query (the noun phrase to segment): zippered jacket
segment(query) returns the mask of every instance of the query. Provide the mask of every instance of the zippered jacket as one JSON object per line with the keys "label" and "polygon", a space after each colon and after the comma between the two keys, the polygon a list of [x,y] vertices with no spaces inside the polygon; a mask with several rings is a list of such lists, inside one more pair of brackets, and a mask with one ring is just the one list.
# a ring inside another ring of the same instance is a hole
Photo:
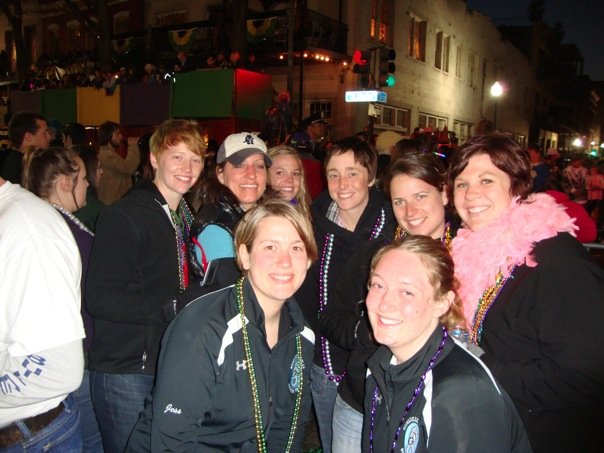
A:
{"label": "zippered jacket", "polygon": [[[277,343],[270,349],[265,341],[264,315],[258,304],[251,285],[246,280],[243,287],[245,316],[252,364],[247,360],[242,329],[242,322],[237,304],[235,287],[228,287],[197,299],[182,310],[169,327],[163,340],[155,390],[131,435],[127,451],[191,451],[258,452],[253,396],[249,367],[253,367],[257,391],[257,399],[262,415],[262,424],[268,452],[282,453],[286,451],[298,396],[300,392],[297,422],[290,451],[299,453],[310,408],[310,389],[309,374],[312,362],[314,337],[311,329],[305,326],[301,310],[293,299],[287,300],[282,309]],[[302,376],[299,372],[296,339],[299,333],[303,361]]]}
{"label": "zippered jacket", "polygon": [[[426,374],[425,383],[406,417],[401,419],[419,385],[420,379],[437,350],[442,338],[442,331],[439,325],[423,348],[403,364],[391,365],[392,352],[383,345],[368,361],[369,371],[366,381],[365,410],[363,436],[363,450],[378,453],[393,451],[442,453],[455,452],[527,453],[532,451],[525,429],[512,401],[480,360],[448,338],[431,371]],[[369,448],[372,437],[373,448]],[[392,445],[396,438],[396,448]]]}
{"label": "zippered jacket", "polygon": [[179,268],[175,230],[164,207],[167,203],[152,181],[143,180],[121,200],[103,209],[99,218],[89,266],[86,291],[88,310],[93,317],[95,336],[89,352],[89,368],[96,371],[125,374],[134,373],[154,375],[161,337],[174,313],[173,302],[179,292]]}

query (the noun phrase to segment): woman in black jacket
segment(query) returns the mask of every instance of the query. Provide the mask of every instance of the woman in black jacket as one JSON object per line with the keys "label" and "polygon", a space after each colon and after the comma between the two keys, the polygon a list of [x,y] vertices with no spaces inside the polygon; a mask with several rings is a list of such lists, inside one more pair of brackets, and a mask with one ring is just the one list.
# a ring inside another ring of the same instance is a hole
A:
{"label": "woman in black jacket", "polygon": [[332,417],[339,382],[346,373],[345,369],[348,358],[348,352],[329,342],[318,327],[318,321],[329,304],[335,283],[341,271],[354,251],[365,242],[393,236],[394,223],[391,209],[382,192],[374,187],[377,163],[376,153],[367,143],[357,138],[347,138],[336,143],[328,152],[325,159],[325,167],[329,190],[322,193],[313,203],[311,207],[315,235],[319,250],[319,259],[311,268],[303,285],[296,295],[308,321],[316,330],[320,338],[317,343],[312,373],[313,402],[317,418],[323,451],[330,452],[332,443],[331,437]]}
{"label": "woman in black jacket", "polygon": [[235,285],[201,297],[190,303],[176,318],[167,331],[162,343],[157,381],[152,400],[141,417],[129,442],[128,451],[143,451],[204,452],[208,451],[289,453],[300,451],[311,402],[309,380],[315,335],[306,325],[300,308],[292,297],[317,254],[310,221],[285,200],[272,200],[252,208],[239,223],[235,232],[236,260],[244,275]]}
{"label": "woman in black jacket", "polygon": [[361,451],[361,431],[363,420],[363,405],[366,370],[366,361],[377,348],[370,333],[364,302],[367,292],[367,285],[371,260],[377,250],[393,240],[411,234],[428,236],[449,245],[454,231],[445,216],[445,207],[448,200],[446,191],[444,168],[440,160],[430,153],[424,153],[416,149],[407,148],[404,154],[388,166],[385,181],[392,200],[392,206],[398,225],[396,233],[391,236],[368,242],[360,246],[348,261],[336,283],[330,303],[323,312],[319,323],[322,331],[328,340],[350,353],[346,374],[339,387],[333,416],[333,452],[349,453]]}
{"label": "woman in black jacket", "polygon": [[372,260],[368,294],[366,300],[368,315],[376,341],[382,345],[368,361],[369,372],[366,383],[365,412],[363,435],[363,451],[371,453],[403,451],[408,452],[466,452],[531,453],[531,448],[520,419],[508,395],[500,388],[484,365],[473,355],[450,339],[449,330],[464,322],[460,299],[456,292],[457,283],[454,277],[453,261],[446,246],[425,236],[409,236],[380,250]]}
{"label": "woman in black jacket", "polygon": [[565,451],[604,452],[604,438],[601,431],[604,424],[604,337],[600,334],[604,320],[604,272],[573,236],[575,225],[563,207],[547,194],[530,194],[532,183],[530,160],[526,151],[507,135],[494,133],[473,138],[457,149],[450,162],[449,177],[454,202],[463,224],[452,244],[452,252],[471,341],[485,350],[481,357],[513,400],[527,430],[533,449],[537,452],[558,452]]}
{"label": "woman in black jacket", "polygon": [[89,353],[93,399],[106,452],[121,452],[125,448],[128,437],[143,407],[144,400],[153,385],[161,336],[175,313],[175,298],[187,288],[189,279],[187,247],[192,215],[182,196],[194,185],[203,167],[205,148],[196,122],[180,120],[169,120],[162,124],[152,135],[150,160],[155,172],[153,181],[143,180],[120,200],[104,209],[98,219],[95,243],[92,250],[87,288],[88,308],[94,319],[95,337]]}

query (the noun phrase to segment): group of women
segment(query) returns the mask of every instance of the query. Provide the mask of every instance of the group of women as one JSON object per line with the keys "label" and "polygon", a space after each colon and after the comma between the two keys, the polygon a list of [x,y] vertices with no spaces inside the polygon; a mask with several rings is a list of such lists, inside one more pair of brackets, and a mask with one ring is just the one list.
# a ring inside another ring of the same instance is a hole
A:
{"label": "group of women", "polygon": [[[474,137],[455,151],[446,173],[439,159],[404,142],[381,182],[388,196],[376,186],[377,156],[369,144],[355,137],[339,141],[327,152],[324,164],[329,188],[309,205],[301,160],[293,149],[283,146],[270,149],[253,133],[230,134],[219,149],[215,174],[194,186],[203,168],[203,148],[195,123],[173,119],[160,127],[151,140],[151,160],[156,176],[104,210],[99,219],[90,263],[86,302],[96,329],[91,355],[92,395],[106,451],[299,451],[312,400],[324,452],[383,451],[602,451],[604,442],[599,430],[604,424],[604,341],[597,333],[604,320],[604,273],[573,237],[573,220],[548,195],[528,193],[532,184],[528,154],[509,137],[496,133]],[[52,190],[37,192],[67,215],[85,201],[86,173],[80,159],[71,156],[71,164],[48,174]],[[451,336],[466,330],[469,347]],[[183,197],[186,193],[198,209],[193,215]],[[46,151],[70,157],[66,150]]]}

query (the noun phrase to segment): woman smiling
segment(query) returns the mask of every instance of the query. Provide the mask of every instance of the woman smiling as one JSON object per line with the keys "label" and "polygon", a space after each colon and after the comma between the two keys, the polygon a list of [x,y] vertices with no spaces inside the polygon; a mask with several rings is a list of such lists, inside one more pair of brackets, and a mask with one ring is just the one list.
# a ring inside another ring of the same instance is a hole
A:
{"label": "woman smiling", "polygon": [[130,441],[128,451],[300,452],[304,428],[310,410],[309,365],[312,359],[314,335],[304,323],[302,312],[292,296],[304,279],[307,270],[317,254],[310,222],[288,203],[281,200],[272,200],[252,208],[238,224],[235,234],[236,260],[244,275],[235,285],[202,297],[192,302],[179,314],[166,333],[163,341],[157,380],[152,400],[142,415]]}
{"label": "woman smiling", "polygon": [[378,251],[372,262],[366,305],[375,340],[382,345],[368,361],[369,370],[366,385],[363,451],[374,452],[416,451],[451,452],[530,452],[531,448],[519,417],[508,395],[503,392],[482,363],[450,338],[448,331],[464,321],[458,295],[452,259],[444,244],[424,236],[409,236]]}
{"label": "woman smiling", "polygon": [[604,272],[573,237],[574,223],[562,206],[547,194],[529,194],[532,184],[530,161],[525,150],[507,136],[495,133],[473,138],[456,150],[450,164],[449,179],[455,205],[464,225],[453,242],[452,250],[471,341],[485,350],[481,357],[512,398],[525,425],[534,450],[538,452],[567,451],[604,451],[604,439],[602,435],[604,396],[604,339],[600,333],[604,320]]}

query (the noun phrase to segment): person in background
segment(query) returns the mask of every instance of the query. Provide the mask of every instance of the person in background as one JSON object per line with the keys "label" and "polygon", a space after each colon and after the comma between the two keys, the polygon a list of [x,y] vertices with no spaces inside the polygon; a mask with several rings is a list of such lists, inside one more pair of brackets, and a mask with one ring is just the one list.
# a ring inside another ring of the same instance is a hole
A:
{"label": "person in background", "polygon": [[300,308],[292,296],[304,279],[307,270],[317,254],[310,221],[290,204],[282,200],[272,199],[251,208],[237,226],[235,233],[237,262],[244,275],[232,286],[194,300],[178,315],[167,331],[162,344],[156,388],[130,439],[127,452],[183,451],[300,452],[304,429],[310,410],[310,368],[304,365],[312,360],[315,336],[306,325]]}
{"label": "person in background", "polygon": [[[399,158],[404,157],[408,153],[415,153],[422,149],[421,148],[422,144],[420,140],[414,139],[402,139],[395,143],[391,150],[391,157],[390,161],[393,162],[397,161]],[[384,189],[387,194],[389,189],[389,184],[386,182]]]}
{"label": "person in background", "polygon": [[20,112],[13,115],[8,125],[8,136],[13,148],[8,151],[3,167],[0,170],[0,174],[4,179],[16,184],[20,184],[22,177],[22,158],[25,151],[31,147],[45,149],[49,147],[50,139],[50,135],[46,121],[44,117],[38,114],[30,112]]}
{"label": "person in background", "polygon": [[548,164],[543,161],[539,144],[530,144],[527,148],[531,164],[531,173],[533,180],[533,185],[532,192],[544,192],[544,187],[550,176],[550,169]]}
{"label": "person in background", "polygon": [[147,84],[161,84],[161,78],[158,72],[156,65],[147,62],[144,66],[144,74],[142,78],[142,83]]}
{"label": "person in background", "polygon": [[556,179],[550,178],[544,186],[544,193],[552,197],[556,202],[564,207],[570,218],[574,220],[576,228],[574,233],[577,240],[582,243],[589,243],[594,241],[597,236],[597,230],[595,221],[591,218],[583,205],[570,200],[569,196],[564,191],[560,182]]}
{"label": "person in background", "polygon": [[388,185],[394,214],[398,224],[394,237],[385,237],[365,243],[357,248],[342,270],[334,289],[330,302],[322,313],[319,323],[321,331],[330,342],[350,352],[345,375],[338,389],[333,418],[333,453],[352,453],[361,451],[362,444],[363,408],[365,391],[366,361],[378,349],[371,334],[365,304],[371,261],[377,250],[394,240],[410,235],[425,235],[440,241],[448,247],[456,229],[446,218],[446,206],[448,202],[445,180],[445,172],[441,161],[431,153],[420,152],[418,145],[414,150],[409,147],[403,155],[389,165],[383,182]]}
{"label": "person in background", "polygon": [[196,122],[183,120],[167,120],[155,130],[150,142],[151,153],[150,160],[155,172],[154,180],[143,179],[119,201],[103,209],[97,223],[96,235],[91,257],[86,292],[88,308],[93,317],[95,334],[89,353],[89,361],[93,399],[106,453],[122,452],[147,396],[153,386],[161,338],[168,323],[175,315],[176,299],[189,285],[188,251],[189,234],[193,216],[182,197],[196,182],[203,168],[205,145]]}
{"label": "person in background", "polygon": [[[201,198],[201,207],[196,215],[192,230],[191,262],[194,273],[200,280],[197,290],[207,292],[234,284],[240,275],[235,260],[235,251],[233,245],[233,235],[235,227],[246,211],[255,206],[264,194],[267,186],[268,168],[271,164],[264,141],[255,134],[247,132],[228,135],[217,152],[215,174],[197,186],[190,197],[198,203]],[[194,288],[191,288],[191,297],[198,296],[202,293],[193,294]]]}
{"label": "person in background", "polygon": [[140,152],[138,146],[136,137],[129,137],[126,156],[122,157],[119,153],[119,151],[123,137],[118,124],[114,122],[108,121],[99,126],[98,135],[99,151],[98,155],[103,173],[103,178],[97,188],[99,199],[104,205],[109,205],[121,199],[133,186],[133,176],[138,166],[140,159]]}
{"label": "person in background", "polygon": [[172,71],[175,73],[181,73],[188,72],[194,69],[190,59],[188,57],[187,53],[183,50],[179,50],[176,55],[173,65]]}
{"label": "person in background", "polygon": [[321,258],[311,267],[304,283],[296,294],[308,322],[315,330],[320,341],[315,350],[315,356],[312,368],[312,395],[323,451],[327,453],[332,450],[332,419],[339,383],[346,374],[348,352],[327,340],[320,327],[319,320],[331,300],[335,284],[342,270],[356,249],[368,241],[390,238],[394,235],[394,218],[389,204],[381,191],[374,187],[377,164],[377,156],[369,144],[355,137],[350,137],[335,143],[326,155],[325,168],[328,184],[328,191],[322,193],[311,205],[314,230]]}
{"label": "person in background", "polygon": [[65,147],[68,148],[73,145],[81,145],[85,144],[86,140],[86,132],[85,128],[82,124],[78,123],[69,123],[64,126],[63,133],[63,142]]}
{"label": "person in background", "polygon": [[305,131],[300,131],[293,134],[290,144],[299,154],[303,166],[309,194],[312,200],[316,199],[327,187],[324,170],[322,162],[313,156],[312,151],[312,144],[309,136]]}
{"label": "person in background", "polygon": [[103,172],[96,151],[91,147],[82,143],[81,145],[72,145],[72,148],[76,151],[86,167],[86,176],[88,183],[88,187],[86,195],[86,202],[84,206],[79,208],[74,214],[77,218],[83,222],[91,231],[95,231],[96,227],[96,223],[101,211],[105,206],[98,198],[98,188]]}
{"label": "person in background", "polygon": [[483,118],[479,122],[476,127],[476,131],[475,135],[482,135],[489,134],[493,132],[494,132],[494,126],[492,122],[492,121]]}
{"label": "person in background", "polygon": [[448,331],[465,322],[454,276],[453,261],[445,245],[426,236],[409,236],[379,250],[372,261],[366,302],[368,314],[375,340],[382,345],[368,361],[369,370],[366,385],[363,451],[371,453],[394,451],[429,451],[439,452],[466,451],[471,452],[528,453],[532,451],[526,432],[512,402],[480,360],[452,340]]}
{"label": "person in background", "polygon": [[392,152],[396,143],[403,139],[403,136],[393,131],[387,130],[389,131],[383,131],[378,134],[375,147],[377,151],[378,155],[377,178],[380,182],[382,180],[389,162],[391,162],[391,158]]}
{"label": "person in background", "polygon": [[570,165],[569,165],[562,170],[562,177],[561,179],[562,185],[570,199],[580,204],[585,204],[587,200],[586,196],[585,179],[589,171],[583,165],[583,158],[579,153],[577,155],[572,156]]}
{"label": "person in background", "polygon": [[310,219],[310,198],[307,191],[304,169],[300,158],[296,150],[289,146],[285,145],[279,145],[268,150],[268,154],[272,161],[272,165],[268,168],[269,183],[273,191],[275,191],[278,197],[289,201],[300,209],[303,214]]}
{"label": "person in background", "polygon": [[571,451],[591,452],[604,451],[604,437],[600,434],[604,421],[604,367],[604,338],[600,333],[604,320],[604,270],[595,263],[581,244],[573,237],[574,223],[564,209],[546,194],[529,194],[532,187],[529,158],[525,150],[505,134],[495,133],[473,138],[457,149],[450,162],[448,181],[456,209],[463,223],[452,243],[452,251],[471,342],[485,350],[481,358],[513,400],[524,424],[534,452]]}
{"label": "person in background", "polygon": [[602,241],[604,238],[604,174],[602,164],[598,165],[594,165],[590,170],[590,174],[586,177],[586,186],[588,193],[588,205],[591,210],[591,215],[596,224],[598,240]]}
{"label": "person in background", "polygon": [[82,339],[85,335],[80,310],[81,259],[73,236],[67,224],[57,211],[27,190],[0,177],[0,325],[0,375],[2,382],[0,389],[0,449],[11,452],[40,451],[51,447],[53,451],[77,452],[82,450],[79,409],[71,394],[81,385],[84,366]]}
{"label": "person in background", "polygon": [[74,150],[61,147],[52,147],[46,150],[36,149],[29,149],[24,156],[24,186],[34,194],[50,204],[61,214],[67,223],[74,237],[79,250],[82,265],[81,290],[82,297],[81,312],[85,330],[84,349],[85,368],[81,386],[73,394],[78,404],[81,416],[83,451],[92,453],[103,451],[101,436],[92,403],[87,358],[88,351],[93,338],[93,323],[85,303],[85,292],[88,267],[94,236],[91,230],[75,217],[73,213],[85,205],[88,185],[87,170],[82,160]]}
{"label": "person in background", "polygon": [[323,112],[317,112],[302,120],[301,125],[301,130],[307,134],[310,140],[310,151],[313,156],[320,161],[323,161],[325,156],[326,151],[323,144],[327,141],[328,124],[324,118]]}
{"label": "person in background", "polygon": [[63,134],[62,136],[63,127],[59,120],[53,119],[49,119],[47,123],[48,127],[49,135],[49,147],[57,147],[64,146],[63,139]]}
{"label": "person in background", "polygon": [[589,214],[593,215],[594,210],[598,209],[600,215],[601,215],[602,205],[602,201],[604,197],[604,175],[600,173],[597,165],[593,165],[589,170],[589,174],[585,178],[587,194],[587,200],[586,209]]}

